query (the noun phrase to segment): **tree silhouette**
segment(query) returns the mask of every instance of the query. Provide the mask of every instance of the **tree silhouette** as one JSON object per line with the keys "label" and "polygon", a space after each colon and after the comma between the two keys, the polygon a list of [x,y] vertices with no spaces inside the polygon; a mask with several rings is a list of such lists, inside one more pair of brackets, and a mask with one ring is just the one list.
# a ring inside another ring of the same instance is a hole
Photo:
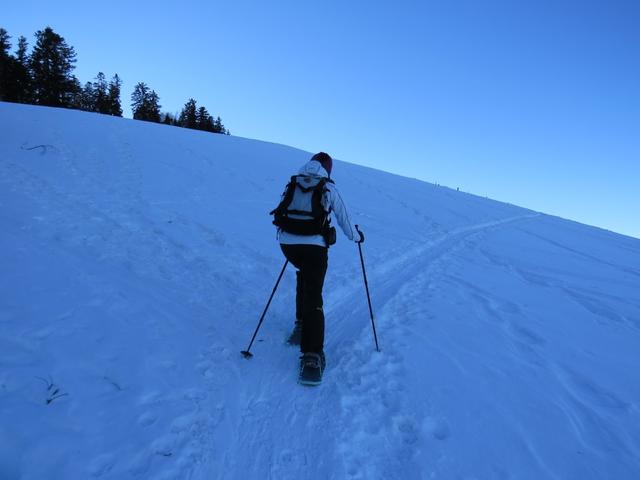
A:
{"label": "tree silhouette", "polygon": [[122,111],[120,99],[120,94],[122,82],[118,75],[119,74],[115,74],[109,84],[108,91],[108,108],[106,113],[115,116],[122,117]]}
{"label": "tree silhouette", "polygon": [[0,100],[24,103],[30,101],[30,79],[26,54],[27,45],[25,37],[20,37],[18,45],[17,57],[12,56],[10,53],[11,46],[10,37],[5,29],[0,29]]}
{"label": "tree silhouette", "polygon": [[92,82],[86,82],[80,93],[76,96],[76,100],[74,104],[74,108],[86,111],[94,111],[95,105],[95,100],[94,87]]}
{"label": "tree silhouette", "polygon": [[31,76],[29,70],[28,44],[27,39],[23,36],[19,36],[18,46],[16,54],[16,67],[14,72],[14,76],[17,92],[17,96],[16,101],[22,103],[27,103],[31,101],[31,93],[32,85]]}
{"label": "tree silhouette", "polygon": [[[99,72],[93,82],[89,81],[82,86],[73,73],[76,61],[76,54],[74,48],[68,45],[63,37],[53,31],[50,26],[35,33],[36,42],[29,56],[27,38],[20,36],[15,57],[11,52],[11,38],[5,29],[0,28],[0,100],[7,101],[78,109],[117,116],[122,116],[122,108],[120,100],[122,81],[116,73],[108,83],[103,72]],[[204,106],[197,107],[196,101],[191,97],[178,116],[166,113],[161,115],[158,94],[141,81],[135,87],[131,99],[133,118],[217,133],[229,134],[218,115],[215,121]]]}
{"label": "tree silhouette", "polygon": [[51,28],[47,26],[44,30],[36,31],[36,43],[29,59],[29,67],[33,82],[33,99],[36,104],[52,106],[70,106],[74,97],[78,93],[79,83],[72,73],[76,59],[75,50],[67,44],[63,37],[54,32]]}
{"label": "tree silhouette", "polygon": [[184,106],[180,114],[178,122],[181,127],[193,129],[197,128],[197,110],[196,101],[191,97]]}
{"label": "tree silhouette", "polygon": [[103,72],[99,72],[95,79],[93,86],[94,100],[94,111],[100,113],[106,114],[109,113],[109,102],[107,89],[108,87],[107,83],[106,78]]}
{"label": "tree silhouette", "polygon": [[133,118],[136,119],[156,122],[160,123],[160,107],[158,94],[153,90],[149,90],[148,86],[143,82],[139,82],[135,87],[131,98],[132,102]]}

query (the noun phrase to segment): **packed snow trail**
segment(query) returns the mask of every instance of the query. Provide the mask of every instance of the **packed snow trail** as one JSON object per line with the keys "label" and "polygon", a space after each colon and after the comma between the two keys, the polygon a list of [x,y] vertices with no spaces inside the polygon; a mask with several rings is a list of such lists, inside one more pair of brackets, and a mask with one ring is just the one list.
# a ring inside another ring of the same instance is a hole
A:
{"label": "packed snow trail", "polygon": [[284,260],[268,216],[286,182],[310,154],[283,146],[78,112],[0,103],[0,222],[0,261],[4,268],[0,293],[0,478],[203,479],[251,478],[386,479],[542,479],[634,479],[640,477],[640,358],[640,241],[433,185],[342,162],[334,166],[336,180],[353,217],[368,237],[363,247],[381,352],[375,351],[357,246],[341,237],[331,250],[325,292],[327,370],[320,388],[297,386],[298,351],[284,342],[293,325],[295,275],[289,266],[247,361],[242,356]]}
{"label": "packed snow trail", "polygon": [[[412,319],[402,308],[414,295],[421,296],[422,292],[407,284],[407,280],[429,274],[436,263],[449,252],[455,250],[466,237],[479,231],[533,217],[528,215],[468,227],[449,234],[407,253],[400,261],[394,259],[376,268],[377,274],[393,280],[384,282],[381,289],[386,294],[377,302],[383,312],[380,319],[385,336],[381,354],[374,351],[370,323],[361,322],[357,328],[343,320],[328,332],[327,344],[338,343],[338,347],[327,349],[328,358],[338,360],[327,368],[322,393],[295,390],[295,357],[289,354],[279,359],[273,377],[277,377],[288,371],[287,388],[274,388],[272,382],[255,384],[257,401],[248,401],[252,423],[258,424],[263,435],[248,434],[256,442],[248,449],[270,455],[262,461],[280,466],[279,452],[285,452],[284,460],[288,469],[278,468],[273,478],[295,478],[320,465],[329,465],[332,469],[316,471],[318,478],[418,478],[421,470],[413,458],[420,452],[418,442],[422,428],[421,421],[401,393],[408,387],[404,385],[403,346],[398,336]],[[360,272],[355,272],[350,288],[342,288],[340,301],[330,297],[327,303],[327,318],[345,319],[358,317],[364,320],[368,314],[364,303],[353,311],[354,296],[364,300]],[[311,467],[307,445],[298,443],[298,431],[309,431],[319,445],[334,445],[331,451],[314,451]],[[446,436],[446,426],[428,425],[437,435]],[[283,404],[292,404],[295,414],[278,406]],[[270,401],[266,400],[274,393],[278,394]],[[247,449],[245,441],[238,444]],[[233,459],[242,452],[234,452]],[[335,470],[340,464],[344,470]],[[259,473],[247,471],[247,475]]]}

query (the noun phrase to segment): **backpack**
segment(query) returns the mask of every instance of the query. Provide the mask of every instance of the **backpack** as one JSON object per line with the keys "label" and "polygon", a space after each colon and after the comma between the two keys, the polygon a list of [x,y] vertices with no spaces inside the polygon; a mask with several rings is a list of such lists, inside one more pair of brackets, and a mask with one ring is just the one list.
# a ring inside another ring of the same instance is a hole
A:
{"label": "backpack", "polygon": [[[322,235],[329,246],[335,243],[335,230],[330,224],[329,216],[331,209],[327,212],[322,204],[322,198],[327,191],[326,184],[335,182],[327,178],[320,178],[303,175],[293,175],[287,185],[280,203],[270,214],[274,217],[273,222],[279,229],[288,233],[299,235]],[[299,209],[290,209],[292,202]]]}

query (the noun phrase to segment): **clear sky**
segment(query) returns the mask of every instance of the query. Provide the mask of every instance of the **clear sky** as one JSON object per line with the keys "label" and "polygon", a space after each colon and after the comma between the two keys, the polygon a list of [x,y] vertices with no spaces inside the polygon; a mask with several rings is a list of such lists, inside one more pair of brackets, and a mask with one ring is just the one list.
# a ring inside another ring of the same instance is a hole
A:
{"label": "clear sky", "polygon": [[49,25],[75,48],[78,58],[75,73],[83,84],[102,70],[109,78],[117,72],[124,81],[122,101],[126,116],[130,116],[130,94],[136,82],[144,81],[159,94],[163,110],[177,113],[191,96],[222,120],[234,135],[281,143],[312,151],[325,150],[335,158],[417,178],[586,223],[640,238],[640,0],[568,1],[564,0],[340,1],[130,1],[93,2],[24,0],[4,4],[0,24],[14,38],[24,34],[32,46],[34,32]]}

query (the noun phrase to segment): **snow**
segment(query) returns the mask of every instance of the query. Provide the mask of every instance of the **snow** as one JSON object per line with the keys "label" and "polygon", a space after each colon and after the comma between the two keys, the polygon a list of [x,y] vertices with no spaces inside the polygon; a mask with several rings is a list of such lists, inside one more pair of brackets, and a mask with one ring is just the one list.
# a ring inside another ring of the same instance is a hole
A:
{"label": "snow", "polygon": [[640,240],[441,187],[336,160],[333,175],[352,216],[367,235],[363,248],[381,352],[375,351],[357,246],[340,235],[331,251],[325,289],[327,371],[322,386],[309,389],[296,384],[298,351],[283,344],[294,320],[294,270],[284,276],[248,360],[242,356],[284,261],[268,216],[289,178],[311,154],[286,146],[68,110],[0,103],[0,479],[295,479],[638,479],[640,470]]}

